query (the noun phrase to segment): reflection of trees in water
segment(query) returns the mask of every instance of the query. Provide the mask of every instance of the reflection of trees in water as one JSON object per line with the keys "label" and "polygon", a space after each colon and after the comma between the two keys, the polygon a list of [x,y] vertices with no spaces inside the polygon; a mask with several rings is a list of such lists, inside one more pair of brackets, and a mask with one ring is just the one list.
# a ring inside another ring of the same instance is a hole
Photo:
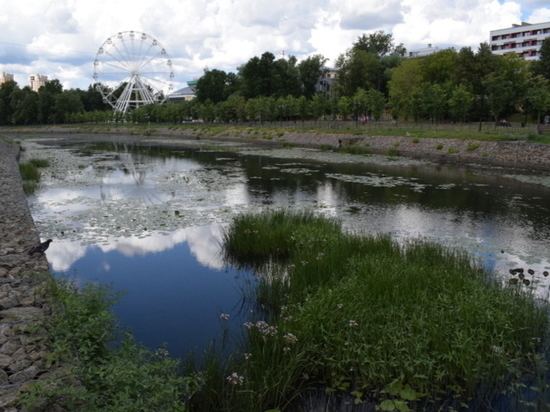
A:
{"label": "reflection of trees in water", "polygon": [[[143,167],[138,167],[140,161],[136,159],[134,154],[130,152],[126,144],[115,144],[115,150],[118,154],[118,158],[122,163],[121,169],[125,175],[130,175],[133,179],[135,185],[122,184],[117,192],[125,199],[134,199],[145,204],[163,204],[165,202],[153,187],[149,187],[146,182],[147,174],[147,170]],[[100,185],[101,200],[106,201],[111,200],[110,188],[105,188],[105,185]]]}

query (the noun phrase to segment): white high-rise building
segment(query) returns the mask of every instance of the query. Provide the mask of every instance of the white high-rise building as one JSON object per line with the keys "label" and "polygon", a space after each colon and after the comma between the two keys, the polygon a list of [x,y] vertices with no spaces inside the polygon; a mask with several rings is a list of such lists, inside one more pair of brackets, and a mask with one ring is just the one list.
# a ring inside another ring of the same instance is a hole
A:
{"label": "white high-rise building", "polygon": [[32,75],[29,77],[30,85],[31,89],[36,92],[38,92],[39,88],[45,85],[45,84],[48,80],[47,76],[43,75],[35,74],[37,75]]}
{"label": "white high-rise building", "polygon": [[0,75],[0,84],[4,83],[8,81],[13,81],[14,79],[14,75],[9,73],[2,72]]}
{"label": "white high-rise building", "polygon": [[543,42],[546,38],[550,37],[550,22],[532,24],[524,22],[520,24],[514,24],[512,28],[501,29],[490,31],[490,42],[492,53],[502,55],[514,52],[518,55],[528,60],[534,60],[539,58],[540,49]]}

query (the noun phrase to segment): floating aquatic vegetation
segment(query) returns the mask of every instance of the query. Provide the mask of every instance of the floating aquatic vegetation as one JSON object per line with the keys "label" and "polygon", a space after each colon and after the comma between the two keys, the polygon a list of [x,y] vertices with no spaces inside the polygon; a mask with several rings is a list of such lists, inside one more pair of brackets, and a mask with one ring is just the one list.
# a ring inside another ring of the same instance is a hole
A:
{"label": "floating aquatic vegetation", "polygon": [[517,180],[521,182],[528,183],[538,184],[546,187],[550,187],[550,176],[546,175],[517,175],[508,174],[503,176],[505,177]]}

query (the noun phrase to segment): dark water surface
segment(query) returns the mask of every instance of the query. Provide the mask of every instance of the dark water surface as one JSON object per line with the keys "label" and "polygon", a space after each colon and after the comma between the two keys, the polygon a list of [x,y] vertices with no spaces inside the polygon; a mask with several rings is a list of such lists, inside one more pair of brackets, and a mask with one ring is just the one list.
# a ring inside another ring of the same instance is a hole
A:
{"label": "dark water surface", "polygon": [[282,207],[308,209],[343,219],[345,228],[359,232],[389,232],[399,239],[422,237],[465,249],[477,256],[505,282],[510,268],[520,266],[535,269],[530,288],[540,297],[547,298],[550,279],[543,277],[542,272],[550,269],[548,254],[550,242],[550,177],[543,175],[521,175],[508,170],[450,166],[379,156],[355,156],[305,149],[260,150],[237,145],[192,141],[174,148],[152,146],[140,147],[118,144],[64,144],[56,140],[29,139],[24,144],[27,148],[24,157],[49,158],[53,166],[44,170],[41,188],[30,199],[31,210],[42,238],[54,238],[47,255],[52,269],[57,275],[74,275],[78,282],[96,281],[113,284],[114,290],[126,290],[127,294],[114,309],[121,322],[132,328],[137,339],[153,349],[165,344],[173,355],[203,350],[212,339],[220,339],[224,330],[237,333],[250,314],[242,293],[255,285],[254,275],[226,266],[220,253],[223,229],[235,214]]}

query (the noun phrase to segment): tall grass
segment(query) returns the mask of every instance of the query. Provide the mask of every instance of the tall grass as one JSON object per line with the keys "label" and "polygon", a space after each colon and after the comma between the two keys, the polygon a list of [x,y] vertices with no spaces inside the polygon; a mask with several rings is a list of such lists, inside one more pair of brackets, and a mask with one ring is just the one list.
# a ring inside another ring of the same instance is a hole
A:
{"label": "tall grass", "polygon": [[226,252],[231,261],[256,268],[260,281],[257,297],[268,312],[257,311],[245,325],[246,338],[242,356],[235,356],[226,364],[218,364],[217,390],[209,390],[211,383],[209,379],[197,399],[196,410],[209,410],[200,406],[214,403],[226,405],[225,410],[259,410],[290,408],[309,387],[345,393],[358,403],[374,403],[384,410],[440,408],[484,404],[487,409],[500,393],[521,386],[525,376],[543,364],[548,326],[548,307],[518,287],[504,287],[466,253],[419,240],[400,245],[388,236],[359,236],[343,233],[338,222],[305,212],[274,211],[256,215],[244,215],[236,218],[225,234]]}

